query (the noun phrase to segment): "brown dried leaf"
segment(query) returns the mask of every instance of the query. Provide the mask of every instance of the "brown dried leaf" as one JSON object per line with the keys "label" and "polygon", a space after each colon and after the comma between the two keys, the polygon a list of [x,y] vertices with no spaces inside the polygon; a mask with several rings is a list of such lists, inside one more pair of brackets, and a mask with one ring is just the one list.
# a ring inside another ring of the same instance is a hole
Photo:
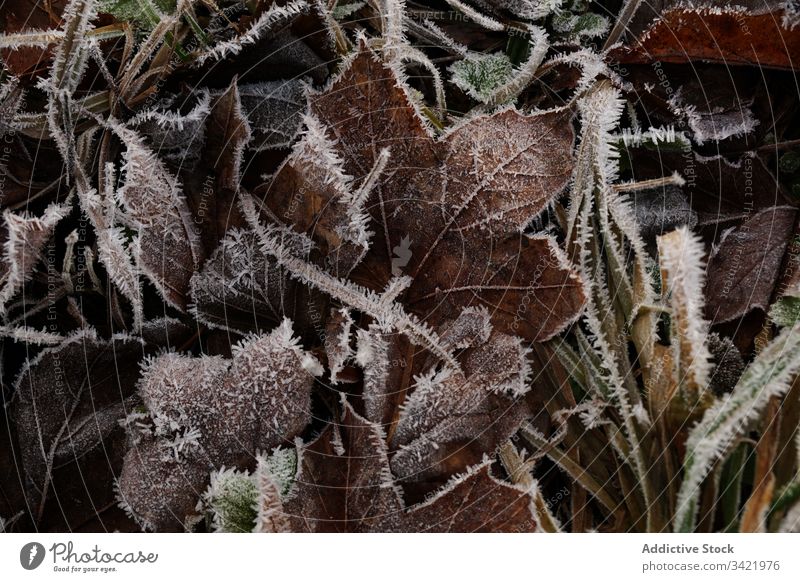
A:
{"label": "brown dried leaf", "polygon": [[391,442],[393,448],[399,448],[392,458],[392,470],[398,478],[411,482],[434,479],[465,470],[468,466],[480,461],[484,451],[494,450],[514,434],[531,413],[523,396],[530,389],[532,372],[529,360],[529,352],[519,339],[495,332],[488,340],[462,354],[463,373],[446,370],[441,372],[431,371],[417,378],[416,386],[403,405],[402,412]]}
{"label": "brown dried leaf", "polygon": [[743,1],[735,5],[719,0],[708,0],[689,6],[682,0],[662,0],[658,2],[642,4],[630,27],[632,40],[627,46],[613,50],[609,57],[621,63],[650,63],[656,61],[683,63],[696,60],[722,63],[726,65],[750,65],[791,69],[796,68],[796,55],[800,54],[800,36],[795,32],[797,15],[787,13],[787,3],[782,0],[759,0],[755,2]]}
{"label": "brown dried leaf", "polygon": [[126,146],[124,171],[126,180],[116,195],[124,211],[123,221],[138,231],[133,247],[133,255],[138,266],[161,293],[167,303],[182,310],[186,308],[189,281],[202,258],[202,249],[186,202],[177,179],[149,149],[134,131],[124,128],[114,128]]}
{"label": "brown dried leaf", "polygon": [[0,313],[4,313],[7,304],[21,288],[24,283],[29,280],[42,257],[42,253],[56,226],[70,211],[66,205],[50,204],[41,217],[34,217],[27,214],[15,214],[9,211],[3,212],[3,224],[0,230],[0,244],[2,248],[2,257],[0,257]]}
{"label": "brown dried leaf", "polygon": [[238,190],[240,179],[240,168],[244,149],[251,138],[251,131],[247,118],[243,112],[239,90],[237,83],[238,79],[234,77],[229,86],[212,104],[206,130],[206,141],[204,151],[204,158],[209,167],[215,169],[217,187],[233,190]]}
{"label": "brown dried leaf", "polygon": [[[512,109],[470,118],[438,140],[431,134],[402,81],[372,52],[362,47],[331,86],[311,97],[306,136],[263,194],[272,216],[312,235],[325,256],[341,246],[341,225],[359,221],[346,213],[356,185],[362,189],[388,149],[388,163],[366,195],[365,209],[374,230],[365,258],[354,256],[357,266],[350,278],[376,290],[384,287],[392,275],[409,274],[415,279],[407,293],[412,311],[434,326],[454,318],[468,305],[488,305],[494,323],[502,329],[539,342],[553,336],[574,320],[583,304],[582,286],[549,238],[522,236],[519,231],[546,208],[565,186],[573,169],[572,148],[574,134],[566,110],[527,115]],[[307,173],[310,151],[327,153],[316,157],[316,167]],[[333,270],[341,276],[350,270]]]}
{"label": "brown dried leaf", "polygon": [[[287,277],[285,272],[261,250],[254,233],[232,228],[200,270],[191,278],[191,311],[196,319],[209,327],[236,331],[241,333],[272,328],[286,316],[295,320],[300,328],[304,328],[310,316],[317,309],[321,310],[316,296],[312,296],[308,289]],[[302,248],[302,241],[295,241],[287,234],[286,243],[294,248]]]}
{"label": "brown dried leaf", "polygon": [[529,497],[525,491],[496,479],[490,473],[491,462],[486,461],[453,479],[427,502],[407,508],[389,470],[389,461],[383,433],[378,426],[359,416],[345,401],[341,424],[329,426],[318,439],[301,450],[297,479],[284,504],[284,511],[289,516],[293,531],[331,532],[529,532],[535,529]]}
{"label": "brown dried leaf", "polygon": [[756,308],[767,311],[794,224],[796,209],[788,206],[777,206],[759,211],[741,225],[725,233],[718,247],[709,259],[706,289],[707,303],[706,312],[709,319],[718,324],[741,317]]}

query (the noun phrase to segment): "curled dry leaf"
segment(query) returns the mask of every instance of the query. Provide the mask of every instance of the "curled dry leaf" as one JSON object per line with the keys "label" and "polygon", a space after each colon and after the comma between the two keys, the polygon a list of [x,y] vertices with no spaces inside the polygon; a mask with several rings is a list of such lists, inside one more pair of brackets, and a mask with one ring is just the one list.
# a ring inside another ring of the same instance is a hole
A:
{"label": "curled dry leaf", "polygon": [[[313,356],[303,350],[292,336],[291,323],[287,320],[270,334],[249,337],[234,347],[231,361],[218,356],[191,357],[168,352],[151,360],[145,365],[138,389],[147,412],[134,415],[127,420],[131,442],[119,483],[119,497],[122,505],[144,528],[158,531],[181,528],[192,520],[196,503],[212,469],[245,463],[260,450],[268,450],[299,434],[310,421],[310,394],[314,376],[322,374],[321,366]],[[164,484],[154,481],[158,494],[154,496],[149,479],[142,478],[150,470],[155,475],[173,475]]]}
{"label": "curled dry leaf", "polygon": [[[311,95],[306,134],[274,178],[260,193],[272,216],[313,237],[332,272],[350,277],[374,290],[382,289],[393,275],[405,274],[414,278],[405,296],[408,307],[434,327],[457,316],[465,306],[487,305],[498,328],[537,341],[548,339],[574,321],[583,303],[582,286],[549,237],[522,235],[521,230],[540,214],[565,187],[573,169],[570,112],[560,111],[527,115],[510,108],[491,114],[470,117],[439,139],[432,136],[403,80],[375,54],[363,46],[328,88]],[[362,201],[366,216],[352,212],[352,202]]]}

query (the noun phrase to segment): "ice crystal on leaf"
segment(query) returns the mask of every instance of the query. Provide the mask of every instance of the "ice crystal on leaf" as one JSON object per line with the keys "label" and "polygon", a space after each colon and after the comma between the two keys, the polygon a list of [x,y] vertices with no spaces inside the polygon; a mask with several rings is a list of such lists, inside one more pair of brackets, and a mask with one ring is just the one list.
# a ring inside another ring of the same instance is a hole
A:
{"label": "ice crystal on leaf", "polygon": [[[411,255],[403,271],[413,279],[403,301],[434,326],[457,316],[463,308],[472,305],[520,304],[526,296],[537,309],[526,309],[517,316],[507,310],[491,310],[494,325],[538,341],[558,333],[574,319],[582,303],[579,281],[557,252],[553,241],[544,236],[532,237],[519,232],[549,205],[566,184],[573,163],[569,151],[573,136],[563,111],[526,115],[510,107],[490,115],[471,116],[436,140],[418,113],[401,78],[372,51],[362,46],[327,89],[311,94],[306,136],[276,175],[263,196],[273,216],[288,218],[293,228],[309,233],[336,266],[341,237],[327,225],[342,220],[336,201],[353,198],[351,192],[360,176],[367,176],[381,161],[382,143],[391,136],[392,149],[381,177],[365,198],[371,231],[368,250],[347,254],[353,260],[332,272],[368,280],[373,290],[381,289],[391,280],[395,247],[407,248]],[[537,317],[539,307],[551,314],[545,319]],[[313,158],[302,154],[311,146],[316,153]]]}
{"label": "ice crystal on leaf", "polygon": [[[153,426],[150,437],[142,438],[139,430],[127,455],[119,484],[119,497],[128,509],[150,528],[159,530],[179,527],[194,516],[193,509],[199,496],[196,487],[204,487],[209,471],[217,467],[238,465],[261,450],[268,450],[299,434],[310,420],[310,394],[313,378],[321,373],[321,366],[313,356],[302,349],[292,334],[290,321],[286,320],[269,335],[251,336],[234,346],[231,361],[218,356],[191,357],[169,352],[148,360],[139,383],[139,391]],[[184,473],[188,478],[183,486],[175,483],[177,474],[167,486],[179,489],[164,491],[165,499],[152,496],[139,480],[148,469],[158,474],[166,472]],[[183,443],[189,434],[192,441],[187,445]],[[179,454],[164,454],[165,450]]]}

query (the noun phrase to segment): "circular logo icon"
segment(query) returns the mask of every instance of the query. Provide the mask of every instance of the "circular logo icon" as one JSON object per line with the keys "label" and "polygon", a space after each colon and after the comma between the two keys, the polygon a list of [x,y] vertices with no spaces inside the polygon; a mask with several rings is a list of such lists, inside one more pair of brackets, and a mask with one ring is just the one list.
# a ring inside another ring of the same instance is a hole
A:
{"label": "circular logo icon", "polygon": [[45,549],[43,545],[37,542],[30,542],[23,546],[20,552],[20,562],[23,568],[27,570],[33,570],[40,566],[44,559],[45,555]]}

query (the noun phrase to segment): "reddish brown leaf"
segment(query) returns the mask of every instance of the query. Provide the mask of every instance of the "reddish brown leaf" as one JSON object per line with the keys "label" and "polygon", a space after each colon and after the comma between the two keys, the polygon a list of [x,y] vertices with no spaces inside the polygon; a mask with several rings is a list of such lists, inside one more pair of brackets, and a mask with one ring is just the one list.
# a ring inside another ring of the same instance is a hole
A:
{"label": "reddish brown leaf", "polygon": [[[440,139],[434,139],[403,83],[372,51],[362,48],[330,87],[311,97],[311,116],[305,137],[264,193],[272,216],[304,232],[310,232],[340,277],[357,265],[350,278],[373,289],[383,289],[390,277],[405,274],[414,278],[406,298],[412,311],[434,326],[455,318],[467,305],[487,305],[498,328],[539,342],[550,338],[574,320],[583,304],[582,285],[548,238],[523,236],[520,231],[549,205],[567,184],[573,165],[571,149],[574,135],[566,110],[527,116],[513,109],[467,119]],[[382,162],[388,148],[388,162],[366,195],[365,211],[370,217],[369,250],[363,258],[350,251],[346,266],[331,252],[341,250],[343,225],[356,222],[345,203]]]}
{"label": "reddish brown leaf", "polygon": [[800,37],[795,26],[786,21],[786,3],[781,0],[765,0],[741,6],[729,4],[720,0],[705,0],[696,6],[688,6],[680,0],[666,0],[655,8],[660,10],[657,18],[653,17],[653,9],[649,3],[643,4],[631,27],[633,39],[626,47],[613,50],[609,57],[621,63],[648,63],[656,61],[683,63],[695,60],[723,63],[727,65],[750,65],[791,69],[797,69],[800,52]]}

